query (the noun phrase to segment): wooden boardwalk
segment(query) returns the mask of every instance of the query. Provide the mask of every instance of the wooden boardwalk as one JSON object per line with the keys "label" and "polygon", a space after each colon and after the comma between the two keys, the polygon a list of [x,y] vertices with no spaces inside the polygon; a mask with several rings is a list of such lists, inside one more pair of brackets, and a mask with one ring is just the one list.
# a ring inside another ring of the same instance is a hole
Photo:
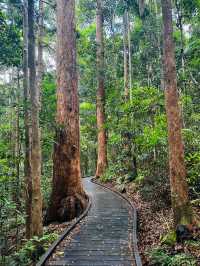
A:
{"label": "wooden boardwalk", "polygon": [[68,246],[64,249],[64,255],[56,260],[45,264],[48,265],[60,265],[101,266],[105,265],[108,266],[136,266],[133,251],[132,243],[133,223],[133,213],[129,204],[122,198],[115,193],[91,182],[89,178],[83,180],[85,189],[92,199],[92,205],[85,222],[81,226],[81,231],[74,235]]}

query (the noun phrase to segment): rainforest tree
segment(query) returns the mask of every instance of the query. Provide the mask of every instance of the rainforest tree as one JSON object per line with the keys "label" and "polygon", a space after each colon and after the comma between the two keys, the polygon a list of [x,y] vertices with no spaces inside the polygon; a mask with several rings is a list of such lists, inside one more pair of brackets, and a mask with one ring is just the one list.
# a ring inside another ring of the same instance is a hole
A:
{"label": "rainforest tree", "polygon": [[98,139],[98,152],[97,163],[96,176],[99,177],[103,175],[107,166],[107,145],[106,143],[107,141],[105,123],[105,85],[104,78],[105,80],[104,57],[104,51],[103,28],[103,13],[102,0],[97,0],[96,19],[96,32],[97,54],[97,80],[98,84],[97,85],[96,108],[97,117]]}
{"label": "rainforest tree", "polygon": [[83,189],[81,178],[80,162],[79,119],[78,81],[77,77],[76,58],[76,43],[75,20],[75,0],[58,0],[57,3],[57,92],[56,137],[54,146],[53,165],[53,185],[51,198],[49,208],[47,212],[46,222],[58,221],[63,222],[72,219],[80,214],[85,208],[87,204],[87,197]]}
{"label": "rainforest tree", "polygon": [[167,115],[168,127],[169,156],[170,178],[171,190],[172,206],[174,214],[174,222],[175,226],[182,224],[190,225],[193,221],[192,209],[189,202],[188,191],[188,187],[186,179],[186,169],[184,159],[184,148],[181,131],[182,127],[181,113],[179,103],[179,99],[177,87],[176,70],[176,65],[175,60],[173,39],[172,35],[173,31],[172,20],[172,11],[171,0],[162,0],[163,23],[164,27],[164,31],[163,35],[164,41],[164,71],[165,93],[165,98]]}
{"label": "rainforest tree", "polygon": [[41,177],[41,150],[40,139],[39,116],[39,88],[37,85],[36,75],[35,52],[35,46],[34,23],[34,0],[28,0],[28,60],[29,78],[30,100],[31,104],[30,113],[31,121],[30,150],[30,156],[31,178],[32,187],[31,190],[31,212],[30,235],[38,235],[38,236],[42,235],[43,230],[42,221],[42,198],[40,181]]}

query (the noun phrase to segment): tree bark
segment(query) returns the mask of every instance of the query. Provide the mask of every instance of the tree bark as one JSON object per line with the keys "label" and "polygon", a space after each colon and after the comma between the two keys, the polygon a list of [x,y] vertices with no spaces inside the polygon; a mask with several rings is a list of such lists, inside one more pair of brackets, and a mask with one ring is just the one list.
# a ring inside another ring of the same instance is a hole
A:
{"label": "tree bark", "polygon": [[139,11],[141,18],[144,14],[145,8],[145,0],[139,0]]}
{"label": "tree bark", "polygon": [[32,190],[32,211],[31,218],[32,235],[36,235],[40,236],[43,232],[42,219],[42,199],[40,179],[41,177],[41,154],[40,139],[39,116],[39,93],[38,86],[36,86],[36,76],[35,53],[35,47],[34,24],[34,0],[28,0],[28,56],[29,78],[30,97],[31,103],[31,138],[30,142],[31,146],[31,152],[30,156],[31,162],[30,161],[31,168]]}
{"label": "tree bark", "polygon": [[123,37],[124,55],[124,94],[126,99],[130,98],[129,97],[129,40],[128,31],[129,33],[128,26],[128,12],[126,8],[125,9],[123,16]]}
{"label": "tree bark", "polygon": [[176,68],[175,59],[173,39],[172,35],[173,31],[172,16],[172,11],[171,0],[162,0],[162,8],[163,16],[164,32],[163,37],[164,45],[164,71],[165,93],[166,108],[168,125],[169,160],[170,174],[171,193],[172,205],[174,216],[174,225],[176,226],[179,224],[191,224],[193,220],[192,210],[189,202],[188,191],[188,187],[186,179],[186,170],[184,160],[184,148],[181,131],[182,127],[182,123],[177,86]]}
{"label": "tree bark", "polygon": [[46,219],[47,224],[53,221],[63,222],[74,218],[82,213],[87,204],[87,197],[83,189],[81,179],[80,156],[79,115],[78,82],[76,64],[76,44],[75,21],[75,0],[57,0],[57,122],[56,139],[54,147],[53,164],[53,187],[49,209],[48,208]]}
{"label": "tree bark", "polygon": [[[130,22],[129,13],[126,6],[125,9],[123,16],[123,28],[124,57],[124,88],[125,102],[132,101],[132,72],[131,51],[131,43]],[[132,122],[128,114],[126,114],[127,126],[127,130],[123,132],[122,133],[123,144],[124,154],[124,163],[123,161],[124,169],[124,174],[128,174],[128,178],[130,182],[131,181],[137,176],[137,171],[136,158],[133,152],[132,151],[132,135],[128,130],[128,128],[131,128],[131,124]]]}
{"label": "tree bark", "polygon": [[[16,116],[15,135],[16,133],[15,140],[15,158],[16,176],[16,199],[15,199],[17,210],[19,211],[21,210],[20,197],[20,189],[21,185],[20,178],[20,158],[21,152],[20,133],[20,88],[20,82],[19,69],[17,69],[17,80],[16,103],[16,108],[15,110]],[[18,250],[19,238],[19,233],[18,218],[18,214],[16,211],[16,250]]]}
{"label": "tree bark", "polygon": [[127,12],[127,16],[128,28],[128,48],[129,64],[129,88],[130,100],[132,103],[132,59],[131,44],[131,34],[130,19],[129,12]]}
{"label": "tree bark", "polygon": [[30,161],[30,127],[29,122],[30,118],[29,105],[29,100],[30,94],[29,96],[28,75],[28,5],[27,0],[24,0],[23,11],[23,41],[24,45],[23,50],[23,79],[24,101],[24,116],[25,144],[24,165],[25,190],[26,206],[26,238],[28,239],[32,236],[31,229],[31,211],[32,187],[31,174]]}
{"label": "tree bark", "polygon": [[44,4],[43,0],[39,0],[39,18],[38,35],[38,64],[37,79],[37,83],[39,92],[41,93],[42,80],[43,76],[44,69],[43,54],[43,46],[44,28],[44,24],[43,20],[44,14]]}
{"label": "tree bark", "polygon": [[98,81],[97,88],[97,95],[96,104],[97,118],[98,140],[98,155],[97,162],[96,177],[99,177],[103,175],[107,166],[107,141],[105,125],[106,118],[105,117],[105,98],[104,75],[104,56],[103,23],[102,2],[101,0],[97,0],[96,21],[96,32],[97,54],[97,83]]}

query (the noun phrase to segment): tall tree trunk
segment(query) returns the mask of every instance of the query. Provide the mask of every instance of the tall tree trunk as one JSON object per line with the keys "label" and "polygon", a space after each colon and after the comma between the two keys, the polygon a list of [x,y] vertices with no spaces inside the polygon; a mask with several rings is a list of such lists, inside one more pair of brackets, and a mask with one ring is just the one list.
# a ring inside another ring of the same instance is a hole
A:
{"label": "tall tree trunk", "polygon": [[[124,55],[124,87],[125,101],[132,101],[132,72],[131,47],[130,24],[129,13],[126,6],[125,6],[125,10],[123,16],[123,33]],[[126,114],[126,118],[127,130],[123,132],[122,133],[123,146],[124,154],[124,163],[123,161],[124,169],[124,174],[129,176],[128,177],[129,181],[132,181],[137,175],[137,171],[136,158],[132,150],[132,135],[128,129],[132,127],[131,126],[132,121],[129,116],[130,115]]]}
{"label": "tall tree trunk", "polygon": [[145,0],[138,0],[139,7],[139,11],[141,18],[144,14],[145,8]]}
{"label": "tall tree trunk", "polygon": [[[20,157],[21,153],[20,132],[20,89],[20,73],[18,68],[17,70],[17,81],[16,100],[16,107],[15,109],[16,117],[15,133],[15,158],[16,178],[16,200],[15,198],[16,206],[17,210],[19,211],[21,210],[20,195],[21,182],[20,181]],[[16,211],[16,250],[18,250],[19,240],[19,231],[18,218],[18,214]]]}
{"label": "tall tree trunk", "polygon": [[96,105],[97,115],[98,140],[98,153],[97,164],[96,175],[97,177],[102,176],[107,166],[107,142],[105,124],[105,98],[104,77],[104,56],[103,23],[102,2],[101,0],[97,0],[96,21],[96,31],[97,53],[97,81],[98,81]]}
{"label": "tall tree trunk", "polygon": [[28,56],[29,78],[30,93],[31,107],[31,156],[31,168],[32,190],[32,215],[31,219],[32,235],[42,235],[43,231],[42,222],[42,199],[40,179],[41,177],[41,153],[40,140],[39,117],[39,95],[38,86],[36,86],[36,76],[35,53],[35,47],[34,24],[34,0],[28,0]]}
{"label": "tall tree trunk", "polygon": [[174,225],[176,226],[179,224],[188,224],[192,223],[193,219],[192,210],[189,202],[188,193],[188,187],[186,179],[186,170],[184,160],[184,148],[181,131],[182,127],[181,115],[179,103],[179,99],[177,87],[176,67],[175,60],[174,47],[172,34],[173,32],[172,15],[172,11],[171,0],[162,0],[163,23],[164,25],[164,61],[164,70],[165,92],[166,109],[167,113],[168,129],[169,155],[170,178],[172,206],[174,215]]}
{"label": "tall tree trunk", "polygon": [[123,37],[124,55],[124,94],[126,99],[130,98],[129,97],[129,50],[128,27],[128,12],[126,8],[125,9],[123,16]]}
{"label": "tall tree trunk", "polygon": [[[44,70],[43,50],[43,46],[44,30],[44,2],[43,0],[39,0],[39,12],[38,31],[38,38],[37,47],[38,51],[37,64],[38,62],[37,69],[37,83],[39,98],[39,110],[41,110],[41,105],[42,89],[42,85]],[[41,174],[42,172],[42,160],[41,158]]]}
{"label": "tall tree trunk", "polygon": [[29,96],[28,75],[28,5],[27,0],[24,0],[23,11],[23,41],[24,45],[23,52],[23,79],[24,101],[24,116],[25,138],[25,144],[24,171],[25,185],[26,207],[26,238],[28,239],[32,236],[31,229],[31,220],[32,220],[31,216],[32,210],[31,212],[32,192],[31,170],[30,165],[30,127],[29,122],[30,118],[29,107]]}
{"label": "tall tree trunk", "polygon": [[43,20],[44,14],[44,4],[43,0],[39,0],[39,19],[38,36],[38,64],[37,79],[38,89],[41,94],[41,91],[42,81],[44,69],[43,54],[43,46],[44,28],[44,24]]}
{"label": "tall tree trunk", "polygon": [[[158,4],[157,0],[154,0],[154,6],[156,18],[156,25],[157,31],[156,36],[157,44],[157,48],[159,52],[159,62],[160,66],[162,66],[162,44],[161,46],[162,41],[160,29],[160,13],[158,9]],[[161,68],[160,71],[160,86],[161,90],[164,90],[164,76],[163,69],[164,68],[160,67]]]}
{"label": "tall tree trunk", "polygon": [[75,21],[75,0],[57,0],[57,122],[56,139],[54,147],[53,166],[53,189],[49,208],[47,212],[46,223],[57,221],[63,222],[72,219],[77,216],[80,215],[85,208],[87,203],[87,197],[83,189],[81,179],[80,158],[79,113],[78,84],[76,64],[76,44]]}
{"label": "tall tree trunk", "polygon": [[132,101],[132,59],[131,44],[131,34],[130,19],[129,12],[127,12],[127,16],[128,28],[128,48],[129,64],[129,87],[130,93],[129,91],[130,97],[130,101]]}

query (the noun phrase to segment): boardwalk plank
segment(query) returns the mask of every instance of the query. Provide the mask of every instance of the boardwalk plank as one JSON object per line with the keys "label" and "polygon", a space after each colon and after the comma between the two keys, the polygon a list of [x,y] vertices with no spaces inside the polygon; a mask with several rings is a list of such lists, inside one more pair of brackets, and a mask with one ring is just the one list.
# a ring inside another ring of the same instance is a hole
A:
{"label": "boardwalk plank", "polygon": [[58,258],[58,256],[56,261],[49,261],[47,265],[54,265],[61,266],[59,265],[100,266],[133,266],[135,265],[130,243],[130,235],[132,232],[132,220],[133,218],[130,214],[130,207],[127,202],[114,193],[108,190],[105,190],[99,186],[93,183],[88,179],[84,179],[84,186],[86,191],[92,198],[92,207],[85,221],[81,226],[80,232],[73,236],[69,245],[65,248],[63,256]]}

